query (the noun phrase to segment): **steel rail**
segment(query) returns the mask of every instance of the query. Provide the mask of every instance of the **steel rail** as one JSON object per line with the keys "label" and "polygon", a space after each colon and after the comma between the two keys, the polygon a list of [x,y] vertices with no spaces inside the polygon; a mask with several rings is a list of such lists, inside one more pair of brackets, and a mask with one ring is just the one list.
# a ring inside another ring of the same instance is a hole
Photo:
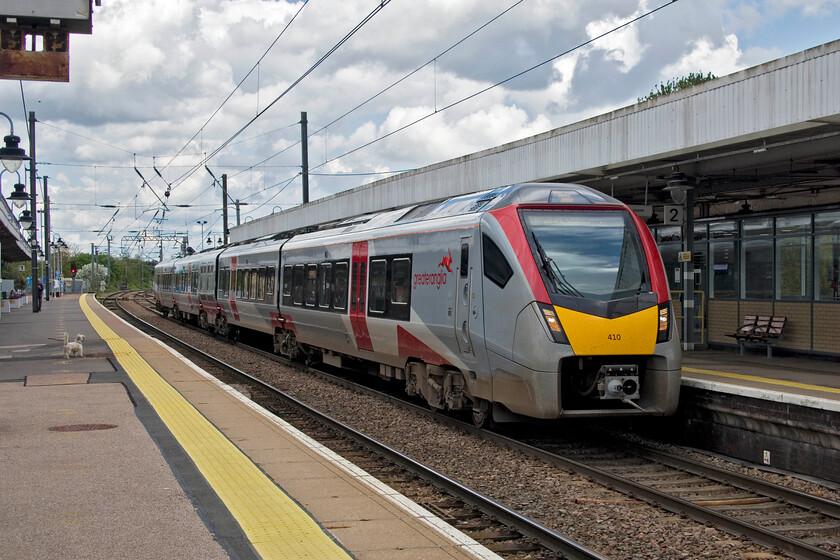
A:
{"label": "steel rail", "polygon": [[523,516],[490,498],[401,453],[337,420],[310,407],[301,401],[275,388],[261,380],[215,357],[180,340],[145,321],[124,308],[117,299],[113,299],[121,311],[148,329],[186,349],[252,383],[307,415],[311,416],[341,433],[416,474],[420,477],[474,506],[483,513],[494,518],[525,536],[535,540],[553,552],[571,560],[607,560],[595,552],[535,521]]}
{"label": "steel rail", "polygon": [[742,535],[762,545],[780,550],[795,558],[806,560],[840,560],[840,555],[818,548],[799,540],[788,537],[748,522],[719,513],[711,509],[671,495],[650,487],[575,460],[560,456],[497,433],[485,433],[488,439],[515,449],[560,468],[571,470],[618,491],[680,515],[683,515],[702,523],[708,523],[736,535]]}

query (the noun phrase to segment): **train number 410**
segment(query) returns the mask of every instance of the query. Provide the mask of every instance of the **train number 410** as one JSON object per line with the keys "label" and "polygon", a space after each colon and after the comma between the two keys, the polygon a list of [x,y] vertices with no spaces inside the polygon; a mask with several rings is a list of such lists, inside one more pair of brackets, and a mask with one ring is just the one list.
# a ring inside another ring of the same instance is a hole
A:
{"label": "train number 410", "polygon": [[620,341],[621,339],[621,335],[617,333],[615,334],[609,334],[607,335],[607,339],[613,341]]}

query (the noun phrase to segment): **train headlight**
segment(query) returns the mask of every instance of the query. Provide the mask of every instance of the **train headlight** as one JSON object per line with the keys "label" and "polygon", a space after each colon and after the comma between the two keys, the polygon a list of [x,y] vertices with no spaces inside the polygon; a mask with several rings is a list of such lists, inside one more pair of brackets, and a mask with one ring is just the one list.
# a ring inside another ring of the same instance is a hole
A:
{"label": "train headlight", "polygon": [[659,305],[659,317],[657,338],[657,342],[666,342],[670,337],[670,302],[665,302]]}
{"label": "train headlight", "polygon": [[552,306],[544,304],[538,304],[543,315],[543,317],[555,342],[569,344],[569,342],[558,317]]}

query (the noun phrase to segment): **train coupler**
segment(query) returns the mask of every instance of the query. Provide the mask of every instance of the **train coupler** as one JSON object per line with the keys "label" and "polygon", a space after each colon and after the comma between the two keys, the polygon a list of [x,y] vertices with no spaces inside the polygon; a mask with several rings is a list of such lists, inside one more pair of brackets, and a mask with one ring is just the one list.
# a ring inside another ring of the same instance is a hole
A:
{"label": "train coupler", "polygon": [[634,364],[626,364],[622,365],[605,365],[600,367],[599,374],[599,381],[597,387],[601,399],[616,399],[627,402],[631,399],[637,399],[640,397],[639,390],[639,383],[638,366]]}

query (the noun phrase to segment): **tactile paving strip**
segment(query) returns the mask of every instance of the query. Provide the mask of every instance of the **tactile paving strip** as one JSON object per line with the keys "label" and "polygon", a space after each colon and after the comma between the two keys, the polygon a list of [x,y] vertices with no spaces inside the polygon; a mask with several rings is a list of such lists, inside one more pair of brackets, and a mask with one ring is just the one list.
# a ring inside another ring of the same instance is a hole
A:
{"label": "tactile paving strip", "polygon": [[94,328],[109,345],[117,359],[140,390],[144,394],[166,425],[231,512],[258,553],[264,560],[287,558],[330,560],[352,558],[320,526],[170,385],[158,375],[132,347],[105,324],[91,309],[84,294],[80,300],[81,308]]}

